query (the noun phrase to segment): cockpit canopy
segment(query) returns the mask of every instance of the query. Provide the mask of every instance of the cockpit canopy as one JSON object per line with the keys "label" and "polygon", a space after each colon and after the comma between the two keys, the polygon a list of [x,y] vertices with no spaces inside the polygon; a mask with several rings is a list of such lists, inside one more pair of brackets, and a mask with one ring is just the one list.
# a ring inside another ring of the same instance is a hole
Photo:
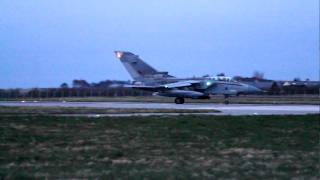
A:
{"label": "cockpit canopy", "polygon": [[231,81],[233,81],[231,77],[221,76],[212,76],[208,78],[215,81],[233,82]]}

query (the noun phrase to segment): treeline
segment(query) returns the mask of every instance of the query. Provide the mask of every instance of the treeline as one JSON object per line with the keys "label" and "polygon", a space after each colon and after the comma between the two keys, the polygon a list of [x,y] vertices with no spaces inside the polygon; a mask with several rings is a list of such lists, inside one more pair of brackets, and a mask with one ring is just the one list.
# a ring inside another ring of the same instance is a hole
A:
{"label": "treeline", "polygon": [[146,96],[151,95],[151,93],[135,89],[125,87],[123,86],[131,84],[131,81],[107,80],[101,81],[97,83],[90,83],[85,80],[81,79],[75,79],[72,82],[71,88],[67,83],[62,83],[59,88],[42,88],[20,89],[21,88],[13,89],[0,89],[0,98],[44,98],[67,97],[91,97],[104,96],[108,97],[127,96]]}
{"label": "treeline", "polygon": [[[107,80],[101,81],[97,83],[94,82],[90,83],[85,80],[81,79],[76,79],[72,81],[72,87],[75,88],[100,88],[117,87],[124,87],[122,86],[132,84],[131,81],[127,81],[113,80]],[[59,86],[62,88],[68,88],[70,87],[67,83],[63,83]]]}
{"label": "treeline", "polygon": [[[88,83],[86,80],[77,79],[72,81],[71,87],[66,83],[62,83],[59,88],[42,88],[20,89],[0,89],[0,98],[42,98],[77,97],[107,97],[130,96],[149,96],[153,94],[150,92],[129,88],[125,86],[133,83],[130,81],[125,81],[109,80],[101,81],[97,83]],[[277,81],[269,80],[258,78],[251,78],[235,77],[234,79],[240,82],[258,87],[270,95],[284,95],[307,94],[319,94],[320,86],[320,82],[316,81]]]}
{"label": "treeline", "polygon": [[[132,96],[151,96],[153,93],[136,89],[123,87],[111,88],[102,88],[88,87],[86,88],[43,88],[21,89],[0,89],[0,98],[49,98],[72,97],[111,97]],[[273,89],[266,94],[273,95],[285,95],[308,94],[319,94],[319,89],[308,89],[305,87],[285,87],[280,91],[277,89]]]}
{"label": "treeline", "polygon": [[135,89],[122,87],[114,88],[96,88],[90,87],[88,88],[44,88],[22,89],[0,89],[0,98],[45,98],[68,97],[99,97],[103,96],[107,97],[130,96],[146,96],[153,95],[149,92],[147,92]]}

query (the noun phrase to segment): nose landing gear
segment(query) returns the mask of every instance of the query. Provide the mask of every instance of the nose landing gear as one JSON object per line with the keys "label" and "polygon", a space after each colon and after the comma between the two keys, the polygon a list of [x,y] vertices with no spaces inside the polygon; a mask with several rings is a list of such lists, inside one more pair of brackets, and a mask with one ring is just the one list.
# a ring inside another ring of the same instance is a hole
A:
{"label": "nose landing gear", "polygon": [[184,98],[178,97],[176,98],[174,99],[176,100],[174,100],[176,104],[184,104],[185,101]]}

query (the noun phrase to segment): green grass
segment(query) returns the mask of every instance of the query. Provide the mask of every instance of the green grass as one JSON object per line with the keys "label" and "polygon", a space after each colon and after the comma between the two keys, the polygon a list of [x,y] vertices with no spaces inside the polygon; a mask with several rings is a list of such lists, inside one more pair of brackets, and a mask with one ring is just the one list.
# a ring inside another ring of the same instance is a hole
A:
{"label": "green grass", "polygon": [[30,114],[37,115],[45,115],[49,114],[53,115],[74,114],[125,114],[146,113],[217,113],[221,111],[210,109],[158,109],[136,108],[100,108],[78,107],[57,107],[31,106],[20,107],[0,106],[0,115],[25,115],[27,114],[32,115]]}
{"label": "green grass", "polygon": [[243,116],[237,117],[217,116],[135,117],[93,118],[38,116],[0,117],[0,179],[47,178],[53,179],[62,178],[93,178],[110,179],[114,178],[131,179],[215,179],[219,178],[236,179],[276,179],[289,179],[293,177],[300,179],[319,179],[319,115],[306,115],[304,116]]}

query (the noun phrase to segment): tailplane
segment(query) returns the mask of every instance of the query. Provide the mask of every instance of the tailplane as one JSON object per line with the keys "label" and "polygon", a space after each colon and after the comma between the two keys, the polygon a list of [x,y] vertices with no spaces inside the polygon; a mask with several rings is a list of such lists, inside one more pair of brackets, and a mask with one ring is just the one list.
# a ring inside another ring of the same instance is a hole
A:
{"label": "tailplane", "polygon": [[167,74],[169,73],[165,72],[160,72],[155,69],[149,65],[139,58],[139,56],[134,54],[130,52],[120,51],[115,51],[116,56],[122,63],[131,76],[135,81],[144,81],[145,79],[152,78],[157,78],[170,77],[174,77]]}

